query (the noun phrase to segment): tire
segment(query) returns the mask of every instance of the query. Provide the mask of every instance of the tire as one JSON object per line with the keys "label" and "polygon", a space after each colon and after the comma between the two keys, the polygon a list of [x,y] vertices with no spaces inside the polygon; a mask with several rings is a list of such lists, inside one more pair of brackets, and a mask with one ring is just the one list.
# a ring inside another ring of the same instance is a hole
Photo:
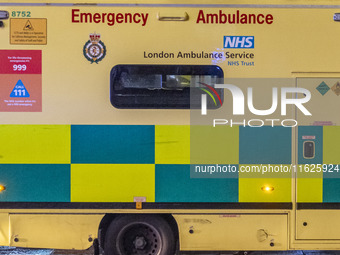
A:
{"label": "tire", "polygon": [[174,234],[169,225],[164,219],[159,216],[153,215],[122,215],[124,216],[119,216],[112,221],[107,230],[105,238],[104,251],[104,255],[174,255],[176,246]]}

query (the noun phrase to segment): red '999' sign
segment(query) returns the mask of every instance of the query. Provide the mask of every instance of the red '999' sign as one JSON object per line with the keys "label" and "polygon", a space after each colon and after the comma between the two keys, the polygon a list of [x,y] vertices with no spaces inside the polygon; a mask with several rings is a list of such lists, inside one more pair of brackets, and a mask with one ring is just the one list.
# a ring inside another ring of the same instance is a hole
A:
{"label": "red '999' sign", "polygon": [[42,59],[40,50],[0,50],[0,74],[41,74],[42,70],[41,69],[41,59]]}

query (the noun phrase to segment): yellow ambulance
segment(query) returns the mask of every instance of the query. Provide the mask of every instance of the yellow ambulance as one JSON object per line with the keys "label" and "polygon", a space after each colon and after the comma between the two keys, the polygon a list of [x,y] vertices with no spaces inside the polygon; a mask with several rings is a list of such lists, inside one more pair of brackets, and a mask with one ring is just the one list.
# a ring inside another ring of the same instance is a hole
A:
{"label": "yellow ambulance", "polygon": [[340,50],[340,0],[289,0],[191,1],[169,0],[158,1],[144,0],[129,1],[107,0],[0,0],[0,245],[7,246],[82,250],[94,246],[95,254],[116,255],[172,255],[179,251],[235,251],[276,250],[340,250]]}

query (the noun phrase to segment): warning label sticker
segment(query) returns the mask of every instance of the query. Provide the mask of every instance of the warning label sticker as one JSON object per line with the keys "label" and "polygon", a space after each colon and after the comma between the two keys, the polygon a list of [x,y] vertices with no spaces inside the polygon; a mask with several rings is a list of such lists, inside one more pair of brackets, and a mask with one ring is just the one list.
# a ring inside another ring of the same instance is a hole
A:
{"label": "warning label sticker", "polygon": [[42,59],[41,50],[0,50],[0,74],[0,112],[42,112],[42,76],[41,67]]}
{"label": "warning label sticker", "polygon": [[334,93],[338,96],[340,95],[340,82],[336,82],[332,87],[333,88],[331,88]]}
{"label": "warning label sticker", "polygon": [[316,89],[320,92],[321,95],[325,95],[330,89],[328,85],[323,81]]}
{"label": "warning label sticker", "polygon": [[10,44],[31,45],[47,45],[47,19],[39,18],[32,18],[26,19],[16,18],[10,20]]}

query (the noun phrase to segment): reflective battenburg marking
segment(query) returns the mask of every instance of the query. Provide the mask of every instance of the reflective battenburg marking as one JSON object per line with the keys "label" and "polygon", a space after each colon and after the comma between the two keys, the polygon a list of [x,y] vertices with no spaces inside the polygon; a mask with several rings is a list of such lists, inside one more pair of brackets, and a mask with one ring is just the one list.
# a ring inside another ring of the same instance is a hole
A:
{"label": "reflective battenburg marking", "polygon": [[155,126],[141,125],[71,125],[71,159],[72,163],[89,164],[153,164],[155,160]]}
{"label": "reflective battenburg marking", "polygon": [[0,164],[0,183],[5,186],[6,190],[1,193],[0,198],[0,202],[70,202],[70,165],[66,164]]}

